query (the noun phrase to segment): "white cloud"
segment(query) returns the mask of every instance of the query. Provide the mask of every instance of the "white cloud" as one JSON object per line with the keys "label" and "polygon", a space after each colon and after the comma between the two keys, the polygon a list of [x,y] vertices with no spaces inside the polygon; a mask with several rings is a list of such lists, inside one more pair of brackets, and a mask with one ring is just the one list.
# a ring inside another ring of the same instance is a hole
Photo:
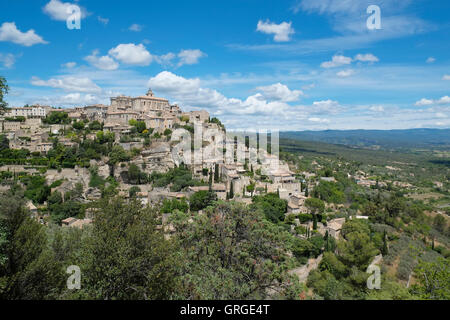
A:
{"label": "white cloud", "polygon": [[142,25],[136,24],[132,24],[129,28],[128,30],[136,32],[138,32],[142,31],[143,27]]}
{"label": "white cloud", "polygon": [[298,101],[299,97],[303,95],[303,92],[300,90],[290,90],[287,86],[280,83],[276,83],[269,86],[261,86],[256,88],[256,90],[261,91],[263,97],[269,100],[276,100],[285,102],[289,102]]}
{"label": "white cloud", "polygon": [[311,111],[315,113],[336,113],[340,108],[339,102],[328,99],[329,100],[317,101],[313,102],[312,110]]}
{"label": "white cloud", "polygon": [[18,30],[14,22],[4,22],[0,28],[0,41],[7,41],[22,45],[28,47],[37,44],[47,44],[48,42],[44,40],[41,36],[37,35],[33,29],[31,29],[26,32],[22,32]]}
{"label": "white cloud", "polygon": [[450,75],[444,75],[442,79],[443,80],[450,81]]}
{"label": "white cloud", "polygon": [[438,100],[437,101],[438,104],[450,104],[450,98],[449,96],[445,96],[443,97]]}
{"label": "white cloud", "polygon": [[109,23],[109,19],[108,18],[104,18],[100,16],[97,17],[97,18],[99,22],[105,25],[107,25]]}
{"label": "white cloud", "polygon": [[4,54],[0,53],[0,63],[3,64],[4,67],[9,68],[10,68],[15,64],[16,58],[13,54],[9,53],[8,54]]}
{"label": "white cloud", "polygon": [[310,118],[308,118],[308,121],[318,123],[330,123],[330,120],[326,119],[325,119],[314,117]]}
{"label": "white cloud", "polygon": [[207,55],[201,51],[197,49],[194,50],[182,50],[178,53],[178,57],[180,60],[178,64],[178,66],[187,65],[197,64],[199,59]]}
{"label": "white cloud", "polygon": [[270,21],[264,22],[260,20],[257,25],[257,31],[259,31],[268,34],[274,34],[274,41],[279,42],[285,42],[290,41],[290,35],[294,34],[295,32],[291,25],[293,23],[289,22],[289,23],[285,22],[279,23],[281,24],[271,23]]}
{"label": "white cloud", "polygon": [[373,106],[369,108],[370,111],[377,112],[384,112],[385,110],[383,106]]}
{"label": "white cloud", "polygon": [[84,58],[84,60],[85,60],[95,67],[102,70],[116,70],[119,66],[120,65],[109,56],[103,56],[99,57],[98,54],[98,50],[94,50],[91,55]]}
{"label": "white cloud", "polygon": [[136,45],[132,43],[127,44],[121,44],[114,48],[109,51],[109,55],[113,57],[123,63],[133,65],[147,66],[151,63],[153,58],[149,51],[148,52],[143,44]]}
{"label": "white cloud", "polygon": [[355,74],[355,71],[352,69],[346,69],[348,70],[343,70],[336,73],[337,76],[342,78],[349,77]]}
{"label": "white cloud", "polygon": [[426,63],[433,63],[437,60],[433,57],[429,57],[426,61]]}
{"label": "white cloud", "polygon": [[353,12],[367,8],[363,1],[334,0],[301,0],[293,7],[293,11],[296,13],[301,10],[308,12],[317,12],[320,14],[334,14],[344,12]]}
{"label": "white cloud", "polygon": [[85,78],[79,77],[66,76],[64,77],[56,78],[52,78],[48,80],[42,80],[37,77],[33,77],[31,81],[32,85],[37,86],[51,87],[54,88],[61,89],[65,91],[74,91],[86,93],[99,93],[102,91],[100,87],[95,84],[91,79],[84,77]]}
{"label": "white cloud", "polygon": [[149,80],[148,85],[154,90],[162,93],[166,95],[180,103],[186,107],[191,109],[202,108],[207,109],[217,114],[221,114],[225,113],[230,114],[281,114],[291,106],[283,102],[279,101],[275,101],[269,102],[264,98],[262,94],[258,93],[243,100],[235,98],[228,98],[214,89],[206,88],[201,87],[201,82],[199,78],[187,79],[167,71],[164,71]]}
{"label": "white cloud", "polygon": [[371,63],[380,61],[379,60],[378,57],[377,57],[372,54],[357,54],[354,59],[356,61],[367,62],[371,62]]}
{"label": "white cloud", "polygon": [[72,6],[76,6],[80,8],[81,14],[81,18],[85,18],[86,17],[86,13],[84,9],[75,4],[67,2],[62,2],[58,0],[52,0],[48,3],[47,3],[43,9],[44,13],[45,13],[50,16],[53,20],[62,21],[66,21],[68,17],[72,14]]}
{"label": "white cloud", "polygon": [[302,89],[305,90],[310,90],[314,88],[315,88],[316,85],[314,84],[316,83],[312,83],[307,85],[302,86]]}
{"label": "white cloud", "polygon": [[76,67],[77,63],[76,65],[76,62],[70,62],[66,63],[61,65],[61,66],[68,69],[72,69],[72,68]]}
{"label": "white cloud", "polygon": [[170,65],[172,60],[176,58],[176,55],[173,53],[170,52],[164,55],[158,56],[153,56],[154,60],[158,63],[162,65]]}
{"label": "white cloud", "polygon": [[426,99],[424,98],[420,100],[415,103],[415,106],[427,106],[439,104],[450,104],[450,97],[448,96],[444,96],[437,100]]}
{"label": "white cloud", "polygon": [[101,103],[106,103],[108,99],[91,94],[84,94],[77,92],[73,93],[68,93],[67,95],[57,96],[46,96],[37,98],[33,100],[33,104],[39,104],[55,106],[62,106],[89,105]]}
{"label": "white cloud", "polygon": [[352,60],[352,58],[343,56],[344,55],[335,55],[332,57],[332,61],[323,62],[321,65],[322,68],[331,68],[338,67],[351,64]]}
{"label": "white cloud", "polygon": [[429,99],[424,98],[420,100],[415,103],[416,106],[424,106],[431,105],[433,104],[433,100],[429,100]]}

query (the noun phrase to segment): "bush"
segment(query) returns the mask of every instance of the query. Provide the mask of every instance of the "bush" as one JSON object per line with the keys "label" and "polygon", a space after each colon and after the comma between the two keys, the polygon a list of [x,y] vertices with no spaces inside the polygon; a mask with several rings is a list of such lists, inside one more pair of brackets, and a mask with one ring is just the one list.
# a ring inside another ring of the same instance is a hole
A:
{"label": "bush", "polygon": [[206,191],[201,191],[194,193],[190,198],[190,209],[193,211],[197,211],[202,210],[212,205],[214,201],[217,201],[217,196],[214,192]]}

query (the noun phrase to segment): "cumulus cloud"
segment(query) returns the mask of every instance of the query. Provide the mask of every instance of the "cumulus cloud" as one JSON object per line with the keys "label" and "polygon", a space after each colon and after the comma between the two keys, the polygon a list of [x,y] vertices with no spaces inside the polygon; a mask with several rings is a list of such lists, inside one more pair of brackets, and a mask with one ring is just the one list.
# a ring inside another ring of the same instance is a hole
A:
{"label": "cumulus cloud", "polygon": [[201,51],[197,49],[193,50],[182,50],[178,53],[178,57],[180,60],[178,64],[178,66],[187,65],[197,64],[200,58],[201,58],[207,55]]}
{"label": "cumulus cloud", "polygon": [[289,105],[280,101],[267,101],[263,95],[258,93],[243,100],[235,98],[228,98],[216,90],[202,87],[200,79],[197,78],[187,79],[167,71],[164,71],[149,80],[148,84],[151,88],[168,96],[189,108],[205,108],[218,114],[222,113],[241,114],[279,114],[289,108]]}
{"label": "cumulus cloud", "polygon": [[332,68],[339,67],[344,65],[348,65],[352,63],[352,58],[341,55],[334,55],[331,61],[323,62],[321,65],[322,68]]}
{"label": "cumulus cloud", "polygon": [[68,106],[85,105],[89,105],[101,103],[106,103],[108,99],[91,94],[84,94],[77,92],[73,93],[69,93],[65,95],[59,96],[46,96],[37,98],[33,100],[33,104],[39,104],[57,106]]}
{"label": "cumulus cloud", "polygon": [[287,86],[280,83],[276,83],[269,86],[261,86],[256,88],[256,90],[261,91],[263,97],[269,100],[276,100],[285,102],[289,102],[298,101],[303,94],[302,90],[290,90]]}
{"label": "cumulus cloud", "polygon": [[127,44],[121,44],[114,48],[109,51],[109,55],[113,57],[121,62],[126,64],[133,65],[148,66],[152,62],[153,58],[151,54],[147,50],[143,44],[136,45],[132,43]]}
{"label": "cumulus cloud", "polygon": [[437,60],[433,57],[429,57],[426,61],[426,63],[433,63]]}
{"label": "cumulus cloud", "polygon": [[372,106],[368,109],[371,111],[376,112],[384,112],[385,110],[383,106]]}
{"label": "cumulus cloud", "polygon": [[75,4],[67,2],[62,2],[58,0],[52,0],[44,6],[43,11],[48,15],[54,20],[61,21],[66,21],[68,17],[72,15],[73,10],[72,9],[73,6],[78,6],[76,7],[80,8],[81,14],[81,18],[85,18],[86,17],[86,13],[84,9]]}
{"label": "cumulus cloud", "polygon": [[86,77],[78,77],[67,76],[63,77],[57,78],[52,78],[48,80],[42,80],[37,77],[32,77],[31,84],[35,86],[40,86],[61,89],[65,91],[73,91],[85,93],[99,93],[102,91],[100,87],[95,84],[92,80]]}
{"label": "cumulus cloud", "polygon": [[143,27],[142,25],[136,24],[132,24],[128,29],[128,30],[136,32],[138,32],[142,31]]}
{"label": "cumulus cloud", "polygon": [[450,75],[444,75],[442,79],[443,80],[450,81]]}
{"label": "cumulus cloud", "polygon": [[15,64],[16,58],[13,54],[10,53],[6,54],[0,53],[0,62],[4,67],[9,68],[10,68]]}
{"label": "cumulus cloud", "polygon": [[48,42],[44,40],[41,36],[37,35],[33,29],[31,29],[26,32],[21,32],[16,26],[15,22],[4,22],[0,28],[0,41],[7,41],[29,47],[36,44],[47,44]]}
{"label": "cumulus cloud", "polygon": [[257,31],[267,34],[273,34],[274,36],[274,41],[279,42],[285,42],[290,41],[290,36],[295,33],[295,32],[291,25],[293,23],[289,22],[289,23],[285,22],[279,23],[281,24],[272,23],[268,20],[264,22],[260,20],[257,25]]}
{"label": "cumulus cloud", "polygon": [[349,77],[355,74],[355,71],[352,69],[346,69],[348,70],[343,70],[336,73],[337,76],[342,78]]}
{"label": "cumulus cloud", "polygon": [[374,63],[379,61],[378,57],[377,57],[372,54],[357,54],[354,59],[355,61],[368,62]]}
{"label": "cumulus cloud", "polygon": [[438,100],[437,101],[438,104],[450,104],[450,98],[449,96],[445,96],[443,97]]}
{"label": "cumulus cloud", "polygon": [[162,65],[169,65],[173,62],[171,61],[176,58],[176,55],[173,53],[170,52],[164,55],[157,56],[153,56],[154,60],[158,63]]}
{"label": "cumulus cloud", "polygon": [[330,120],[329,119],[325,119],[314,117],[310,118],[308,118],[308,121],[316,123],[330,123]]}
{"label": "cumulus cloud", "polygon": [[444,96],[439,99],[435,100],[433,100],[424,98],[420,100],[415,103],[415,106],[427,106],[441,104],[450,104],[450,97],[448,96]]}
{"label": "cumulus cloud", "polygon": [[60,65],[64,68],[71,69],[75,67],[76,67],[77,63],[76,65],[76,62],[70,62]]}
{"label": "cumulus cloud", "polygon": [[424,98],[420,100],[415,103],[416,106],[423,106],[432,105],[434,103],[433,100],[429,100],[429,99]]}
{"label": "cumulus cloud", "polygon": [[119,66],[120,65],[109,56],[98,56],[99,52],[98,50],[94,50],[91,55],[88,56],[83,59],[85,60],[95,67],[102,70],[116,70]]}
{"label": "cumulus cloud", "polygon": [[335,101],[328,99],[329,100],[317,101],[313,102],[313,105],[314,111],[330,112],[334,112],[339,106],[339,102]]}

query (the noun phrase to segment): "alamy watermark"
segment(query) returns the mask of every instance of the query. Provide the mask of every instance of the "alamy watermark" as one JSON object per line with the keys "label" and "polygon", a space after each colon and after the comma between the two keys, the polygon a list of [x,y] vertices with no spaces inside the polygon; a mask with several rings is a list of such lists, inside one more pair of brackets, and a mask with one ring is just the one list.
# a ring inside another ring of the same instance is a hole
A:
{"label": "alamy watermark", "polygon": [[81,10],[79,6],[77,5],[71,5],[67,7],[67,11],[65,12],[69,15],[68,16],[66,20],[66,24],[68,29],[71,30],[77,29],[77,30],[81,29]]}
{"label": "alamy watermark", "polygon": [[367,280],[367,288],[370,290],[376,289],[379,290],[381,289],[381,271],[379,266],[375,265],[370,265],[367,270],[366,272],[370,274],[371,274]]}
{"label": "alamy watermark", "polygon": [[67,288],[70,290],[80,290],[81,288],[81,271],[80,267],[75,265],[72,265],[67,268],[66,273],[71,275],[67,278]]}
{"label": "alamy watermark", "polygon": [[368,29],[371,30],[377,30],[381,29],[381,10],[379,6],[375,5],[370,5],[367,9],[367,14],[371,14],[367,20],[366,24]]}

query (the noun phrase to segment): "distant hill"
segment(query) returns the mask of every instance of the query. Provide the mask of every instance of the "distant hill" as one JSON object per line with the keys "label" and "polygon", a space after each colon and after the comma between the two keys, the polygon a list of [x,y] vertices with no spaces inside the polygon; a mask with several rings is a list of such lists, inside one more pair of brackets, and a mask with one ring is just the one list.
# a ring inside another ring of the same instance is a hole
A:
{"label": "distant hill", "polygon": [[406,130],[341,130],[311,131],[280,132],[280,138],[285,139],[290,139],[306,141],[314,141],[351,146],[374,149],[446,149],[450,149],[450,129],[410,129]]}

